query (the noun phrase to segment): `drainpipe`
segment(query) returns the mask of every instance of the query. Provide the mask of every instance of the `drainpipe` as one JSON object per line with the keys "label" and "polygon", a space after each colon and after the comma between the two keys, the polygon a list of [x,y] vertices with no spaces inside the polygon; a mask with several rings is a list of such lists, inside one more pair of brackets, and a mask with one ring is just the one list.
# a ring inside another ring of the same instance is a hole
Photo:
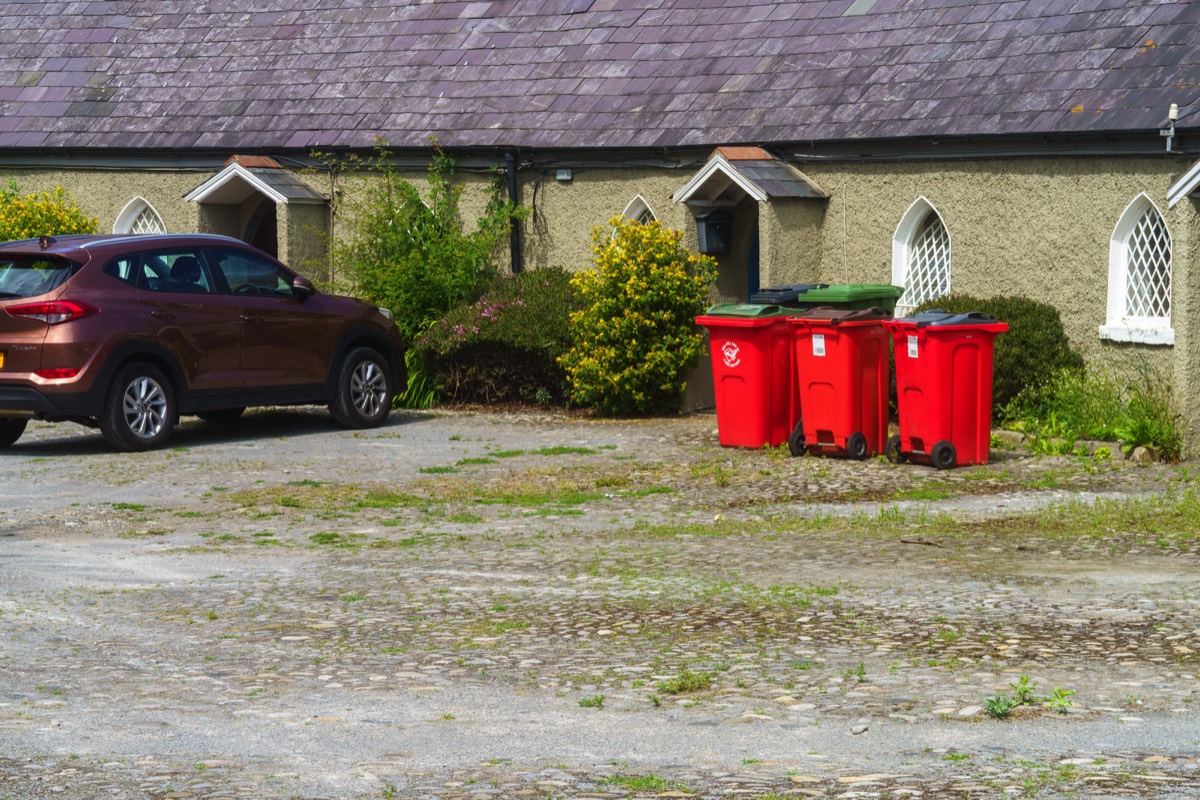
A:
{"label": "drainpipe", "polygon": [[[521,229],[519,220],[510,220],[510,246],[511,268],[514,274],[522,271]],[[518,162],[516,150],[511,149],[506,152],[506,160],[508,191],[509,202],[514,206],[519,204],[517,177]]]}

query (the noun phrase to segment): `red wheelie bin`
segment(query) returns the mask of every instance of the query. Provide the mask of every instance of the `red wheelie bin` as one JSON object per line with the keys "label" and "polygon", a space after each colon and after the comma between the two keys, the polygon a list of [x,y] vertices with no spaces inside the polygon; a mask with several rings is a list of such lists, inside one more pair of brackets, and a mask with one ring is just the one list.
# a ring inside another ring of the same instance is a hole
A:
{"label": "red wheelie bin", "polygon": [[888,440],[885,452],[893,463],[908,460],[944,469],[964,464],[986,464],[990,455],[994,341],[997,335],[1008,330],[1008,325],[978,312],[955,314],[933,310],[884,323],[894,338],[899,432]]}
{"label": "red wheelie bin", "polygon": [[888,334],[882,324],[890,314],[877,308],[850,310],[817,308],[790,319],[794,331],[795,368],[798,379],[801,418],[789,438],[789,448],[795,456],[806,452],[861,459],[882,452],[887,434]]}
{"label": "red wheelie bin", "polygon": [[722,446],[752,448],[783,445],[786,441],[799,415],[797,393],[793,369],[792,332],[788,322],[790,312],[776,305],[727,304],[712,307],[695,321],[709,330],[719,441]]}

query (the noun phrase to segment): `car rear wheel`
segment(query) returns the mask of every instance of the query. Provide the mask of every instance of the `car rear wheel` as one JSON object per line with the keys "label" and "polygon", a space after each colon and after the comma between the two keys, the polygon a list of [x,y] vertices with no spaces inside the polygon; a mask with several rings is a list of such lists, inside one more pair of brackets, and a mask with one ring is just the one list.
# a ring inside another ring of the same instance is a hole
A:
{"label": "car rear wheel", "polygon": [[349,428],[368,428],[380,426],[389,415],[393,391],[388,362],[377,350],[367,347],[360,347],[348,352],[338,371],[334,394],[329,404],[331,414],[339,425]]}
{"label": "car rear wheel", "polygon": [[13,418],[11,419],[0,419],[0,448],[7,448],[16,442],[22,435],[27,425],[27,419],[21,418]]}
{"label": "car rear wheel", "polygon": [[101,431],[106,441],[114,448],[125,451],[149,450],[163,445],[170,436],[176,416],[176,403],[172,386],[160,370],[148,364],[135,363],[121,369],[109,389],[103,413],[99,420]]}

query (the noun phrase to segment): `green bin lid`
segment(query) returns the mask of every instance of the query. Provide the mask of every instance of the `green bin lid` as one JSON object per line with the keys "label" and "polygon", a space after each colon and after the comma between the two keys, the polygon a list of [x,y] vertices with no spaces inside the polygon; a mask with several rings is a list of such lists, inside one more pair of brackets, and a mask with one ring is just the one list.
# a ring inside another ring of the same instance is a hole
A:
{"label": "green bin lid", "polygon": [[777,305],[743,304],[726,303],[714,305],[706,311],[706,316],[753,318],[780,316],[798,313],[795,309],[786,309]]}
{"label": "green bin lid", "polygon": [[848,303],[873,299],[890,298],[898,298],[905,292],[903,287],[885,284],[837,284],[822,288],[811,289],[803,295],[803,300],[807,303],[814,304],[835,303]]}

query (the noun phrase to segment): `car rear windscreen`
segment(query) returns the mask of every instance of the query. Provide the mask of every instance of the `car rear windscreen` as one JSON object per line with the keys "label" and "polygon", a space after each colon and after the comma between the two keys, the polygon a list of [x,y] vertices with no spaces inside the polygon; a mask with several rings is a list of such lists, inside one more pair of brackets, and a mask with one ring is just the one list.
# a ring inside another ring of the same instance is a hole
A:
{"label": "car rear windscreen", "polygon": [[65,259],[40,255],[0,255],[0,300],[32,297],[44,294],[58,287],[77,269],[76,265]]}

